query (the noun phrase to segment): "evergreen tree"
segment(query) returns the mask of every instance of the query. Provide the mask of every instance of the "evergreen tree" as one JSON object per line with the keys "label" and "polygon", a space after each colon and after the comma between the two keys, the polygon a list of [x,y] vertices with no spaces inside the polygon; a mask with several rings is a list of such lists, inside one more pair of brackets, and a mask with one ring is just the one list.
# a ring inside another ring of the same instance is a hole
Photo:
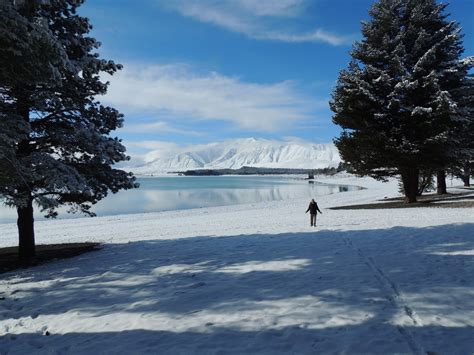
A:
{"label": "evergreen tree", "polygon": [[462,82],[473,63],[472,58],[460,60],[463,49],[459,25],[455,22],[449,22],[444,12],[446,5],[438,4],[433,0],[378,0],[370,10],[371,21],[362,24],[363,40],[355,43],[351,54],[353,58],[347,69],[341,71],[331,104],[334,122],[343,128],[342,134],[335,141],[344,161],[350,164],[357,174],[371,176],[381,180],[400,174],[407,202],[416,202],[420,171],[441,170],[459,158],[459,142],[452,137],[453,132],[460,129],[463,123],[462,110],[458,107],[454,93],[462,86]]}
{"label": "evergreen tree", "polygon": [[84,0],[27,0],[5,0],[0,3],[0,172],[0,197],[8,205],[16,208],[18,213],[19,254],[22,259],[35,256],[33,217],[33,201],[49,218],[57,215],[56,208],[62,205],[69,206],[69,212],[81,212],[92,215],[91,206],[111,192],[136,187],[133,176],[113,167],[114,163],[128,159],[120,140],[109,136],[111,132],[122,125],[123,117],[116,109],[102,105],[94,96],[106,94],[108,84],[100,80],[100,73],[113,74],[122,67],[111,61],[100,59],[96,51],[100,44],[95,39],[88,36],[91,26],[87,19],[76,14],[77,8]]}
{"label": "evergreen tree", "polygon": [[469,187],[470,185],[470,178],[474,173],[474,74],[467,74],[462,81],[462,85],[454,93],[462,113],[461,116],[462,124],[458,130],[454,131],[453,136],[459,141],[459,145],[462,149],[459,154],[459,158],[450,170],[453,174],[461,178],[464,182],[464,186]]}

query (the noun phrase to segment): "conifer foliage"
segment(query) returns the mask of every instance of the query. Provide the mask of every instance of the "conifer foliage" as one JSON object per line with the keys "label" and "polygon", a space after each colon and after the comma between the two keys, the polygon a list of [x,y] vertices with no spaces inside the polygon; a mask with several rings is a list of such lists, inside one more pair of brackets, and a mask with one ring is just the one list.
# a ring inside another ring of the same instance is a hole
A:
{"label": "conifer foliage", "polygon": [[90,207],[111,192],[137,187],[133,175],[113,168],[113,164],[128,159],[120,139],[110,136],[111,132],[122,125],[123,117],[116,109],[102,105],[95,97],[106,93],[108,84],[100,79],[100,73],[113,74],[122,67],[112,61],[101,59],[96,51],[100,44],[95,39],[88,36],[91,26],[86,18],[77,15],[76,10],[83,0],[1,0],[0,5],[0,198],[8,205],[16,208],[18,213],[19,253],[21,258],[32,258],[35,252],[33,217],[33,206],[38,206],[48,217],[55,217],[57,208],[62,205],[68,206],[70,212],[82,212],[93,216]]}
{"label": "conifer foliage", "polygon": [[453,165],[469,153],[461,136],[464,127],[472,117],[467,116],[466,100],[463,96],[461,88],[467,84],[468,74],[474,63],[474,57],[462,59],[463,47],[459,24],[448,20],[445,10],[447,5],[439,4],[434,0],[378,0],[369,11],[371,20],[362,24],[362,40],[354,44],[351,54],[352,59],[347,69],[341,71],[330,105],[334,113],[333,122],[341,126],[344,132],[334,141],[344,159],[356,173],[382,179],[400,174],[407,202],[416,202],[420,171],[436,171]]}

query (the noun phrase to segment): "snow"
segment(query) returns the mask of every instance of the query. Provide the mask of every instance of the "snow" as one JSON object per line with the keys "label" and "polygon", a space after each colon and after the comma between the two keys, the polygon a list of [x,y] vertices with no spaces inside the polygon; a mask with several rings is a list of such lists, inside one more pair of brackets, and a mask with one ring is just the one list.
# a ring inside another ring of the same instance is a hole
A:
{"label": "snow", "polygon": [[[329,210],[328,207],[372,202],[396,195],[398,182],[380,183],[370,179],[339,175],[333,178],[320,178],[321,182],[359,185],[367,189],[334,194],[316,198],[323,214],[318,216],[318,228],[309,227],[309,216],[304,213],[310,198],[169,212],[36,222],[38,243],[97,241],[106,243],[101,251],[24,270],[3,274],[0,282],[0,335],[0,354],[55,353],[82,354],[86,353],[233,354],[253,353],[266,354],[295,353],[364,353],[465,354],[474,352],[474,208],[428,208],[353,210]],[[16,225],[0,224],[0,246],[16,244]]]}
{"label": "snow", "polygon": [[341,160],[337,148],[332,144],[315,144],[300,140],[284,142],[263,139],[247,138],[245,139],[238,139],[202,145],[195,145],[182,148],[171,147],[173,148],[155,150],[146,154],[142,163],[138,162],[125,168],[137,174],[158,174],[170,171],[180,171],[196,169],[222,169],[227,168],[238,169],[244,166],[270,168],[314,169],[319,168],[337,167]]}

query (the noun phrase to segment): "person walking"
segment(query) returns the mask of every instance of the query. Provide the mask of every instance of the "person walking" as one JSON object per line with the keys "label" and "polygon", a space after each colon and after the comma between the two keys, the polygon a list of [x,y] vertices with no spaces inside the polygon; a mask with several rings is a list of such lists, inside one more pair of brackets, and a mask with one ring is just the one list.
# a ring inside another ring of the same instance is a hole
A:
{"label": "person walking", "polygon": [[310,212],[310,225],[316,227],[316,220],[317,212],[322,213],[319,208],[318,205],[314,199],[312,199],[309,204],[308,208],[305,213]]}

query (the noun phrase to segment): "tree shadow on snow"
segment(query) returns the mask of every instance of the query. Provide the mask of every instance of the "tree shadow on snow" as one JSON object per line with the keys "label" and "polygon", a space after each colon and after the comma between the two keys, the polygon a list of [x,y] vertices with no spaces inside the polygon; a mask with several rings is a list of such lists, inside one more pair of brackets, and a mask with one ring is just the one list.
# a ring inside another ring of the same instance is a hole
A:
{"label": "tree shadow on snow", "polygon": [[[114,352],[207,353],[222,349],[230,353],[257,352],[275,353],[286,352],[308,353],[322,351],[361,353],[436,351],[462,353],[474,350],[474,329],[467,320],[474,309],[473,289],[474,285],[474,224],[460,224],[423,228],[396,227],[391,229],[354,231],[324,231],[270,235],[240,235],[228,237],[199,237],[171,240],[142,241],[106,246],[103,251],[23,272],[19,277],[11,276],[10,287],[0,302],[0,319],[10,319],[11,334],[0,338],[0,348],[18,352],[53,348],[66,353],[72,351],[83,352],[100,349]],[[55,325],[50,316],[61,316],[62,322],[75,322],[87,317],[95,319],[83,333],[72,332],[61,335],[55,333]],[[30,317],[43,326],[37,331],[14,335],[12,325]],[[46,328],[51,336],[42,335]]]}

